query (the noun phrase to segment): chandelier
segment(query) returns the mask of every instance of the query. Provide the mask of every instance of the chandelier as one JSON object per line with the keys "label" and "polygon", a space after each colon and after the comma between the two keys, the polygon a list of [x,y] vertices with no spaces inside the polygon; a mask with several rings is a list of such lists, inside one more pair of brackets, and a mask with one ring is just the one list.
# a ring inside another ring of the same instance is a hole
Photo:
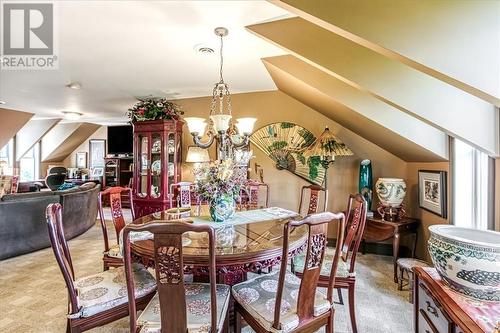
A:
{"label": "chandelier", "polygon": [[[223,37],[228,36],[228,29],[220,26],[213,31],[220,38],[220,80],[215,85],[212,92],[212,97],[208,122],[205,118],[193,117],[184,118],[194,141],[195,145],[205,149],[209,147],[216,141],[218,152],[218,160],[233,159],[234,155],[234,148],[240,148],[248,145],[250,136],[252,132],[256,118],[242,118],[236,119],[236,123],[233,123],[232,119],[231,96],[229,90],[228,84],[224,82],[223,75]],[[208,125],[207,135],[208,139],[206,142],[201,142]]]}

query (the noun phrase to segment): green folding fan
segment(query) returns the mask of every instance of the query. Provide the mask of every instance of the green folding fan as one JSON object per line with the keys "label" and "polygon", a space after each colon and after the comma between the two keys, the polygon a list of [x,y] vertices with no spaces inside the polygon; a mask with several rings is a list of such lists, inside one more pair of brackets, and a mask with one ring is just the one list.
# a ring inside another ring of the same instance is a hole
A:
{"label": "green folding fan", "polygon": [[251,142],[260,149],[275,162],[275,165],[278,170],[287,170],[311,183],[315,184],[322,185],[325,177],[325,168],[321,165],[319,157],[313,157],[307,158],[303,156],[303,151],[317,140],[314,135],[308,130],[298,125],[287,122],[271,123],[263,127],[253,133],[250,138]]}

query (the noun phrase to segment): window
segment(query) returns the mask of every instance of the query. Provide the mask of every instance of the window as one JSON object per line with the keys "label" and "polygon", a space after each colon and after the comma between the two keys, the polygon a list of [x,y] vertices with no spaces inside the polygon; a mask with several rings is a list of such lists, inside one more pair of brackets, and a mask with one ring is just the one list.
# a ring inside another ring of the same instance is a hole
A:
{"label": "window", "polygon": [[453,139],[453,223],[458,226],[485,230],[493,227],[493,198],[494,194],[493,183],[494,178],[493,173],[492,162],[488,155],[469,145],[459,140]]}
{"label": "window", "polygon": [[20,160],[20,181],[33,181],[39,179],[40,159],[40,144],[38,141]]}
{"label": "window", "polygon": [[14,159],[14,140],[13,138],[1,149],[0,150],[0,172],[1,174],[3,170],[3,173],[7,175],[12,175],[13,173]]}

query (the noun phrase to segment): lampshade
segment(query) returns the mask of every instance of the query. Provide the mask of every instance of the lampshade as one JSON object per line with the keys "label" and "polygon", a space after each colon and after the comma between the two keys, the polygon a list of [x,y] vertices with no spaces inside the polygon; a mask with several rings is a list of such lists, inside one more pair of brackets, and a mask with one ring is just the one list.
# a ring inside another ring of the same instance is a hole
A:
{"label": "lampshade", "polygon": [[334,160],[336,156],[349,156],[353,155],[353,152],[331,132],[327,126],[324,131],[309,148],[308,147],[302,155],[306,157],[317,156],[324,160]]}
{"label": "lampshade", "polygon": [[187,125],[190,133],[193,133],[199,136],[203,136],[205,132],[205,129],[207,125],[204,118],[194,117],[187,117],[183,119],[187,122]]}
{"label": "lampshade", "polygon": [[249,135],[253,132],[253,128],[255,123],[257,119],[255,118],[239,118],[238,120],[237,118],[236,128],[237,126],[240,135]]}
{"label": "lampshade", "polygon": [[195,146],[189,146],[186,158],[186,162],[189,163],[197,163],[210,162],[210,159],[209,154],[207,149],[205,149]]}
{"label": "lampshade", "polygon": [[232,117],[231,115],[227,114],[214,114],[216,115],[211,115],[210,118],[213,122],[215,131],[218,132],[225,132],[227,131],[229,127],[229,123]]}

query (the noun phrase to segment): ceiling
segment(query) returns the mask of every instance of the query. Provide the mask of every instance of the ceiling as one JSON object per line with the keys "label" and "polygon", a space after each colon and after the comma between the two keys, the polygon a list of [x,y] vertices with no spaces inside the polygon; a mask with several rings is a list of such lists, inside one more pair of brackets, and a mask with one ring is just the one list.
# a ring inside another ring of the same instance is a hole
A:
{"label": "ceiling", "polygon": [[[126,121],[125,111],[136,102],[136,97],[155,96],[173,99],[210,95],[214,83],[218,81],[218,55],[219,41],[212,31],[216,26],[226,26],[230,34],[225,38],[224,53],[224,77],[230,85],[231,93],[270,90],[276,87],[260,59],[264,57],[284,54],[284,51],[245,30],[246,25],[289,17],[288,12],[265,1],[76,1],[56,2],[55,40],[58,45],[59,70],[0,71],[0,100],[6,101],[5,108],[35,113],[35,118],[60,117],[62,111],[82,112],[84,116],[79,120],[107,124]],[[214,48],[215,54],[202,54],[194,50],[198,43]],[[65,85],[77,80],[82,86],[81,90],[68,89]]]}

